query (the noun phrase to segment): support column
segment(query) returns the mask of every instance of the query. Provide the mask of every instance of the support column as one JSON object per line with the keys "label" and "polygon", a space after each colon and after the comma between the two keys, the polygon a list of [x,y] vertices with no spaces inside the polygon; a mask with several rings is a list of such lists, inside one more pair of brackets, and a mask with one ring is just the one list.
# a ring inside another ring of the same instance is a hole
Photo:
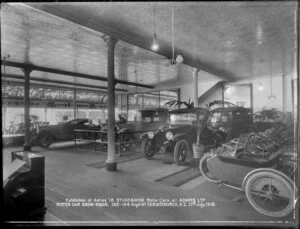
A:
{"label": "support column", "polygon": [[[30,100],[29,96],[30,84],[30,74],[32,70],[28,68],[24,68],[23,70],[25,75],[24,94],[24,121],[25,133],[25,137],[24,141],[25,141],[23,149],[26,153],[26,151],[31,151],[30,134]],[[24,154],[25,158],[27,155]]]}
{"label": "support column", "polygon": [[286,86],[287,82],[286,84],[287,77],[285,73],[282,73],[282,103],[283,107],[282,105],[282,110],[284,114],[284,120],[283,120],[286,124],[287,120],[287,110],[288,102],[290,101],[286,101],[287,99],[287,93],[286,89],[287,85]]}
{"label": "support column", "polygon": [[127,118],[128,120],[129,112],[129,96],[127,92],[126,97],[126,106]]}
{"label": "support column", "polygon": [[[181,97],[180,88],[178,88],[177,91],[177,101],[179,101],[177,102],[181,101]],[[180,106],[178,102],[178,109],[180,109],[181,106]]]}
{"label": "support column", "polygon": [[74,111],[74,119],[78,118],[77,117],[77,111],[76,96],[76,89],[74,89],[73,101]]}
{"label": "support column", "polygon": [[158,93],[158,104],[159,106],[158,107],[160,108],[160,100],[161,102],[160,97],[160,90]]}
{"label": "support column", "polygon": [[46,123],[47,121],[47,106],[45,102],[44,104],[44,119]]}
{"label": "support column", "polygon": [[47,105],[45,97],[45,88],[43,88],[43,99],[44,113],[44,119],[46,123],[47,121]]}
{"label": "support column", "polygon": [[195,68],[192,69],[193,74],[194,84],[194,106],[195,108],[198,107],[198,75],[199,69]]}
{"label": "support column", "polygon": [[7,100],[8,99],[4,98],[2,100],[3,105],[4,103],[2,110],[2,119],[3,117],[2,124],[2,134],[6,134],[6,127],[7,129],[6,122],[6,116],[7,108],[6,110],[7,104],[6,106]]}
{"label": "support column", "polygon": [[225,95],[224,97],[225,87],[223,83],[222,88],[222,100],[221,98],[222,102],[222,107],[224,107],[224,105]]}
{"label": "support column", "polygon": [[118,40],[114,38],[109,36],[105,36],[104,39],[106,41],[108,49],[107,52],[107,66],[108,88],[108,144],[106,166],[106,170],[109,171],[116,171],[117,169],[117,163],[115,159],[115,86],[114,65],[114,52],[115,46],[118,41]]}

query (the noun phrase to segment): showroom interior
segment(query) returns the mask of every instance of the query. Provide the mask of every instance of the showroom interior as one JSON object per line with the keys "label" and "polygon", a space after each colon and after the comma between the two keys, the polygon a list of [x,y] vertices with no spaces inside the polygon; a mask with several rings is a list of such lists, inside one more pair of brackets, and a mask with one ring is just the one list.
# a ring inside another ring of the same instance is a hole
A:
{"label": "showroom interior", "polygon": [[249,225],[277,225],[281,222],[291,226],[298,225],[298,178],[297,157],[299,149],[299,1],[218,1],[214,2],[200,1],[196,2],[95,2],[1,3],[1,49],[2,147],[5,222],[14,224],[73,225],[235,225],[245,222]]}

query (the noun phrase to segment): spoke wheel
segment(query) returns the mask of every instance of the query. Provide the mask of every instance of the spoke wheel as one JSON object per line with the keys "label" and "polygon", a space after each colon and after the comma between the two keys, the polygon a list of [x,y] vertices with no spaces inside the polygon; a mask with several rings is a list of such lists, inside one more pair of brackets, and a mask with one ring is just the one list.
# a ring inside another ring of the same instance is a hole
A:
{"label": "spoke wheel", "polygon": [[146,139],[143,139],[142,144],[142,150],[146,159],[150,159],[154,156],[155,152],[155,148],[153,144],[152,145],[152,141],[148,138],[144,138]]}
{"label": "spoke wheel", "polygon": [[123,145],[124,143],[127,147],[133,140],[133,137],[131,133],[126,133],[127,132],[120,134],[120,135],[122,139],[121,138]]}
{"label": "spoke wheel", "polygon": [[38,143],[41,147],[46,148],[47,148],[53,143],[54,139],[52,135],[47,133],[43,133],[45,134],[40,135],[38,139]]}
{"label": "spoke wheel", "polygon": [[184,163],[187,157],[188,151],[189,150],[188,143],[185,139],[180,139],[176,144],[174,150],[174,160],[176,163],[176,164],[180,165]]}
{"label": "spoke wheel", "polygon": [[123,134],[122,138],[122,142],[125,143],[129,143],[131,140],[131,135],[128,133],[124,134]]}
{"label": "spoke wheel", "polygon": [[215,137],[214,142],[214,146],[217,147],[221,146],[223,142],[223,140],[220,134],[217,134]]}
{"label": "spoke wheel", "polygon": [[265,215],[273,217],[285,217],[293,211],[294,207],[294,199],[293,201],[294,193],[293,187],[290,182],[283,177],[279,175],[269,171],[261,171],[253,174],[248,178],[246,182],[245,189],[246,195],[249,202],[255,210]]}
{"label": "spoke wheel", "polygon": [[213,157],[213,155],[211,154],[205,154],[201,159],[199,163],[199,169],[203,177],[207,180],[211,182],[218,183],[223,181],[211,175],[207,165],[207,160]]}

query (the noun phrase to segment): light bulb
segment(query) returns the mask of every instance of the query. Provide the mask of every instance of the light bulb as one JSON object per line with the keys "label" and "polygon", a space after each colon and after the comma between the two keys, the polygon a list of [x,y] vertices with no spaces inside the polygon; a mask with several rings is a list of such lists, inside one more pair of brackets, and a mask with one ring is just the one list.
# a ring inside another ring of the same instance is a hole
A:
{"label": "light bulb", "polygon": [[182,55],[178,55],[176,58],[176,62],[178,63],[182,63],[184,59],[183,59]]}
{"label": "light bulb", "polygon": [[151,46],[151,50],[156,51],[160,48],[159,47],[157,43],[153,42],[153,44]]}
{"label": "light bulb", "polygon": [[154,34],[154,38],[153,42],[151,46],[151,50],[154,51],[158,51],[159,47],[158,42],[157,44],[156,34]]}
{"label": "light bulb", "polygon": [[268,100],[275,100],[276,98],[276,96],[274,95],[270,95],[269,97],[268,95]]}
{"label": "light bulb", "polygon": [[258,88],[258,90],[262,91],[263,89],[262,84],[261,86],[261,82]]}

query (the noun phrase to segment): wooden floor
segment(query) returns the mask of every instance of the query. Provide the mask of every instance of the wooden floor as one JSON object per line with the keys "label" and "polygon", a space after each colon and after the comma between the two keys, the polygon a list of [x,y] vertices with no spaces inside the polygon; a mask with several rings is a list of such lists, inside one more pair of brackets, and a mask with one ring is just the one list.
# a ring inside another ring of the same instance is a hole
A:
{"label": "wooden floor", "polygon": [[[175,187],[171,185],[154,182],[156,180],[182,170],[186,169],[186,166],[178,166],[174,164],[165,164],[160,155],[155,155],[152,160],[147,160],[143,158],[118,164],[118,172],[109,172],[104,169],[106,168],[98,169],[86,165],[106,159],[106,152],[100,153],[90,149],[82,147],[75,149],[71,147],[64,148],[54,147],[47,150],[39,148],[34,148],[34,152],[39,152],[45,154],[45,177],[46,191],[45,191],[47,211],[44,224],[49,225],[117,225],[122,224],[131,225],[153,225],[153,222],[161,224],[169,224],[209,225],[213,221],[215,225],[221,222],[234,225],[236,222],[247,221],[249,225],[263,222],[267,224],[274,223],[275,219],[262,215],[254,210],[247,201],[241,202],[234,201],[230,199],[236,195],[230,190],[225,191],[231,194],[223,195],[219,190],[215,184],[197,179],[198,184],[193,180],[179,187]],[[208,208],[188,207],[151,207],[147,208],[125,207],[79,207],[73,206],[65,207],[58,204],[65,203],[67,199],[110,198],[141,198],[204,198],[210,202],[215,202],[217,206]],[[10,151],[17,151],[14,149],[6,149],[4,152],[4,161],[8,161]]]}

